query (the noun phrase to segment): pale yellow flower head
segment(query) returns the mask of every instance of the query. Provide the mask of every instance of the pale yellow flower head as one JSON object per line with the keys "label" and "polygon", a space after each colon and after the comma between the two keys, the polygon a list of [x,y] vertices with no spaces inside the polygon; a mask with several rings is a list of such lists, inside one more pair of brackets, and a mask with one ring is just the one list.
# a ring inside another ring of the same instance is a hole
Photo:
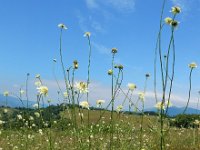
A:
{"label": "pale yellow flower head", "polygon": [[8,96],[9,94],[8,90],[7,92],[6,90],[3,94],[4,96]]}
{"label": "pale yellow flower head", "polygon": [[36,78],[40,78],[40,74],[38,74],[34,77]]}
{"label": "pale yellow flower head", "polygon": [[6,113],[8,112],[8,109],[4,109],[3,112]]}
{"label": "pale yellow flower head", "polygon": [[63,92],[64,99],[65,98],[69,97],[68,96],[68,94],[66,90],[65,92]]}
{"label": "pale yellow flower head", "polygon": [[87,93],[88,91],[87,84],[83,82],[78,82],[78,84],[77,82],[75,86],[80,92],[81,93]]}
{"label": "pale yellow flower head", "polygon": [[132,83],[128,83],[128,85],[127,85],[130,91],[131,90],[132,91],[136,89],[136,85]]}
{"label": "pale yellow flower head", "polygon": [[40,87],[42,85],[40,81],[36,81],[35,84],[35,86]]}
{"label": "pale yellow flower head", "polygon": [[181,8],[177,6],[175,6],[171,8],[171,11],[173,14],[177,14],[181,12]]}
{"label": "pale yellow flower head", "polygon": [[62,24],[58,24],[58,27],[62,29],[65,29],[66,31],[67,28],[64,24],[60,23]]}
{"label": "pale yellow flower head", "polygon": [[40,117],[40,113],[39,112],[35,112],[34,114],[38,119]]}
{"label": "pale yellow flower head", "polygon": [[196,125],[200,125],[200,121],[196,119],[193,123]]}
{"label": "pale yellow flower head", "polygon": [[123,107],[124,106],[120,105],[118,106],[117,106],[116,110],[118,113],[122,111]]}
{"label": "pale yellow flower head", "polygon": [[20,90],[20,94],[22,95],[26,92],[24,90]]}
{"label": "pale yellow flower head", "polygon": [[117,48],[112,48],[112,52],[113,54],[117,53],[118,49],[117,51]]}
{"label": "pale yellow flower head", "polygon": [[194,62],[193,62],[189,64],[189,67],[192,69],[197,68],[197,64]]}
{"label": "pale yellow flower head", "polygon": [[89,32],[85,32],[84,36],[86,37],[90,37],[91,35],[91,33]]}
{"label": "pale yellow flower head", "polygon": [[34,108],[36,109],[39,108],[38,104],[34,104],[33,107]]}
{"label": "pale yellow flower head", "polygon": [[155,107],[160,110],[162,109],[165,110],[165,105],[161,102],[157,102],[159,103],[156,103]]}
{"label": "pale yellow flower head", "polygon": [[113,70],[111,69],[109,70],[108,71],[108,75],[112,75],[113,74]]}
{"label": "pale yellow flower head", "polygon": [[155,106],[156,108],[160,110],[162,109],[165,110],[167,106],[168,107],[171,107],[172,105],[172,104],[169,100],[169,104],[168,101],[164,102],[166,103],[158,102]]}
{"label": "pale yellow flower head", "polygon": [[165,18],[165,23],[169,25],[171,25],[171,24],[173,20],[172,18],[168,17]]}
{"label": "pale yellow flower head", "polygon": [[46,96],[48,93],[48,87],[44,86],[41,86],[37,88],[39,93],[40,94]]}
{"label": "pale yellow flower head", "polygon": [[89,109],[89,103],[86,101],[82,101],[81,103],[80,101],[80,105],[82,108],[86,108]]}
{"label": "pale yellow flower head", "polygon": [[17,118],[20,120],[21,120],[23,119],[22,115],[19,114],[18,116],[17,114]]}
{"label": "pale yellow flower head", "polygon": [[105,104],[105,100],[97,100],[96,102],[97,106],[99,106],[103,104],[104,102]]}
{"label": "pale yellow flower head", "polygon": [[138,95],[139,95],[139,99],[143,101],[144,101],[145,96],[144,92],[139,92]]}

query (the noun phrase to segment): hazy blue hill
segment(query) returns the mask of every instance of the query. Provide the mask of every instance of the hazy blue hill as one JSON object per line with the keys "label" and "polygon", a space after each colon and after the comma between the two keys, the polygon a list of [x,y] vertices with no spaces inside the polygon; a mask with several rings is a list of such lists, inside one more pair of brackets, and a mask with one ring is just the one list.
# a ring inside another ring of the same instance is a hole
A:
{"label": "hazy blue hill", "polygon": [[[11,107],[22,107],[22,105],[21,101],[17,98],[10,96],[8,96],[8,106]],[[0,106],[5,106],[5,97],[4,96],[0,94]],[[29,101],[29,106],[31,106],[36,103],[32,101]],[[24,105],[26,105],[26,100],[23,100]]]}
{"label": "hazy blue hill", "polygon": [[[175,116],[179,114],[182,114],[184,110],[184,107],[178,107],[172,106],[174,107],[171,107],[168,109],[168,113],[166,113],[170,116]],[[200,114],[200,110],[199,110],[192,108],[188,107],[185,113],[186,114]],[[150,111],[157,112],[157,109],[155,108],[148,108],[144,110],[146,111]]]}

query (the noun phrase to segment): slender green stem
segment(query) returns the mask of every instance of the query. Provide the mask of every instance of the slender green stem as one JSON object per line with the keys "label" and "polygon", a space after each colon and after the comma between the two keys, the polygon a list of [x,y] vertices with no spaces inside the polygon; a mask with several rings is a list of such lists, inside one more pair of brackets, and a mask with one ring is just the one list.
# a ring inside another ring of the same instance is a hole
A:
{"label": "slender green stem", "polygon": [[193,67],[192,69],[191,67],[189,78],[189,87],[188,98],[186,106],[183,112],[184,115],[188,107],[191,95],[192,79],[191,75],[192,76]]}

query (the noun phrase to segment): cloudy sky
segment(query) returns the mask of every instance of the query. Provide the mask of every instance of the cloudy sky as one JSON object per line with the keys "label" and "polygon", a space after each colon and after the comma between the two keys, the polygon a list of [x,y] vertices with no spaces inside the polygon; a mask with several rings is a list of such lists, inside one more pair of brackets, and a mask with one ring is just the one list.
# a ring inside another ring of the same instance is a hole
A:
{"label": "cloudy sky", "polygon": [[[59,37],[60,31],[57,25],[63,22],[68,28],[63,34],[63,54],[65,66],[69,67],[75,59],[79,61],[80,67],[76,74],[76,81],[86,81],[87,77],[88,51],[88,44],[87,39],[82,35],[87,31],[91,32],[92,53],[90,101],[93,105],[96,99],[104,99],[109,101],[110,93],[110,79],[107,75],[107,71],[111,66],[111,55],[110,51],[112,47],[117,47],[116,64],[124,64],[124,78],[122,86],[125,90],[127,83],[131,82],[136,84],[138,88],[135,94],[136,98],[138,92],[143,90],[145,74],[150,72],[151,76],[148,82],[146,97],[146,107],[151,107],[155,103],[153,91],[153,64],[155,43],[159,25],[159,20],[162,3],[162,0],[77,0],[62,0],[58,1],[50,0],[20,0],[16,2],[9,0],[4,1],[0,0],[0,16],[1,20],[0,31],[0,89],[1,94],[6,90],[16,93],[19,90],[20,86],[25,87],[26,74],[30,72],[29,87],[29,94],[31,99],[35,100],[35,95],[37,92],[34,85],[36,74],[40,74],[44,82],[49,88],[49,98],[54,99],[55,103],[57,98],[56,94],[58,89],[52,72],[53,64],[53,59],[59,60],[55,66],[55,72],[61,86],[64,86],[60,64],[59,51]],[[172,97],[172,103],[177,106],[185,106],[188,93],[189,82],[188,78],[189,74],[188,64],[194,61],[200,65],[200,27],[200,19],[200,0],[168,0],[164,12],[164,17],[171,16],[170,10],[172,6],[177,5],[182,8],[182,13],[177,16],[177,19],[180,23],[175,32],[176,52],[176,60],[174,85]],[[198,92],[200,89],[200,72],[198,68],[193,72],[192,79],[192,87],[191,106],[196,107]],[[168,43],[170,28],[166,26],[164,31],[163,42]],[[119,96],[116,103],[120,104],[123,98]]]}

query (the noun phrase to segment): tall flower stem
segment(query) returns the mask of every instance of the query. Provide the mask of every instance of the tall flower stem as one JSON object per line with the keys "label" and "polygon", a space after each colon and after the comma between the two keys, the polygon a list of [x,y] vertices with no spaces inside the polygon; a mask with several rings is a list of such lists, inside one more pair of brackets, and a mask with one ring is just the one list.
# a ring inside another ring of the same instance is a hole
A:
{"label": "tall flower stem", "polygon": [[[110,149],[112,149],[113,143],[113,119],[114,105],[114,73],[112,73],[111,86],[112,87],[111,90],[112,99],[111,100],[111,108],[112,106],[111,111],[111,119],[110,117],[111,120],[110,125],[111,123],[110,137]],[[115,53],[113,53],[112,58],[112,72],[114,68],[114,61]]]}
{"label": "tall flower stem", "polygon": [[[141,113],[142,111],[141,115],[140,130],[140,149],[142,149],[143,145],[143,129],[144,115],[144,98],[142,101],[142,108]],[[149,76],[147,73],[146,76],[145,81],[143,94],[145,95],[147,86],[147,81]]]}
{"label": "tall flower stem", "polygon": [[191,75],[192,77],[192,74],[193,68],[191,68],[189,76],[189,87],[188,98],[187,103],[183,112],[184,115],[188,107],[191,95],[192,79]]}

